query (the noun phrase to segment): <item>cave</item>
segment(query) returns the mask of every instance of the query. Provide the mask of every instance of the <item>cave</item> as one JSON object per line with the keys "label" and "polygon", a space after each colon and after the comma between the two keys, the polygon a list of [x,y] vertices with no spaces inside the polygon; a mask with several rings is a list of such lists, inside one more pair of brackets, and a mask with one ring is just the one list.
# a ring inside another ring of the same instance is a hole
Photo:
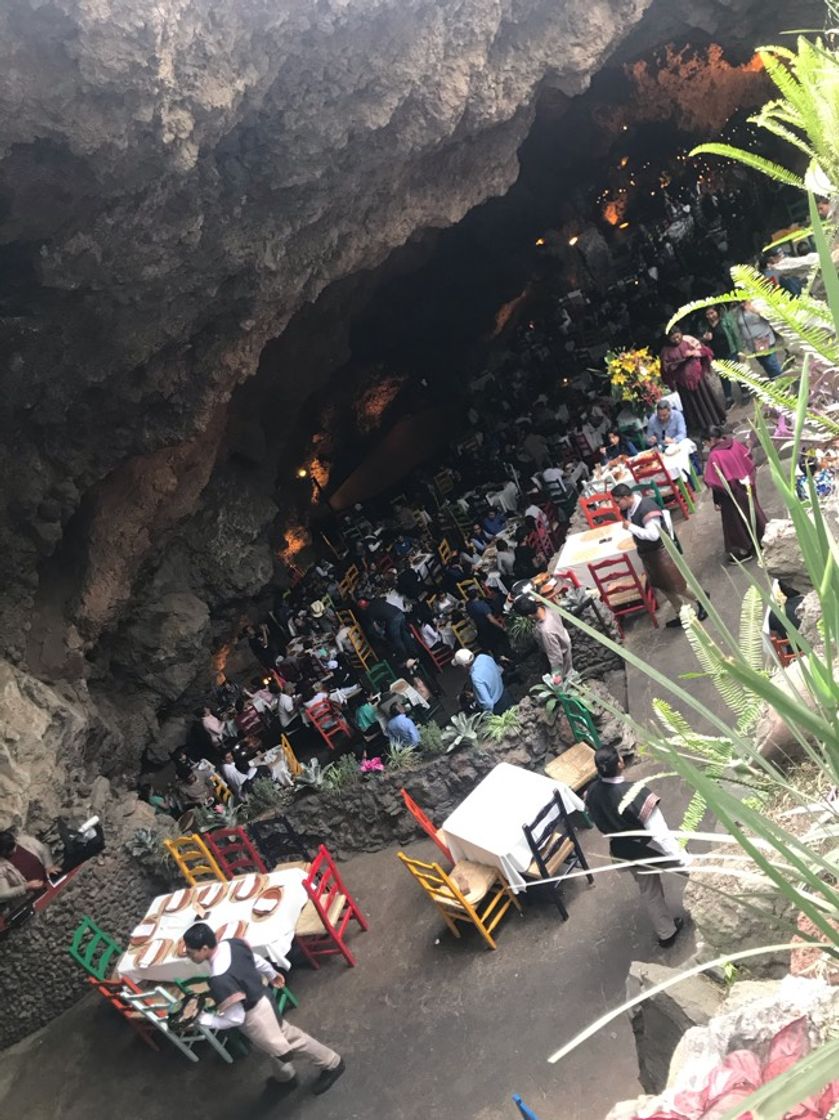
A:
{"label": "cave", "polygon": [[[221,4],[212,12],[114,2],[104,23],[75,0],[50,5],[16,0],[4,8],[2,101],[5,133],[0,171],[4,517],[0,609],[5,734],[0,761],[4,823],[37,825],[55,814],[75,782],[97,771],[127,782],[143,747],[175,738],[242,621],[285,585],[285,565],[330,515],[393,484],[462,424],[463,385],[487,360],[509,317],[539,312],[539,291],[601,288],[591,262],[624,254],[631,221],[642,223],[654,197],[625,206],[620,185],[639,169],[651,185],[696,142],[743,118],[767,91],[752,50],[783,24],[787,6],[750,0],[576,0],[459,6],[419,1],[331,6],[305,16],[295,5]],[[819,21],[819,4],[796,13]],[[33,751],[32,712],[42,728]]]}
{"label": "cave", "polygon": [[[540,316],[557,292],[599,299],[641,251],[635,230],[696,186],[698,172],[685,155],[696,143],[723,134],[749,140],[748,115],[769,89],[753,51],[787,25],[790,6],[773,0],[363,0],[265,5],[249,0],[83,3],[79,0],[8,0],[0,14],[0,94],[4,135],[0,156],[0,313],[4,383],[0,420],[4,507],[0,561],[0,827],[43,828],[59,815],[85,811],[93,780],[104,775],[124,818],[131,820],[137,767],[144,749],[165,755],[182,741],[190,714],[217,677],[245,620],[259,616],[289,585],[289,567],[341,510],[378,498],[463,429],[468,385],[523,319]],[[798,26],[821,25],[823,5],[814,1],[795,5]],[[569,376],[582,359],[569,353]]]}

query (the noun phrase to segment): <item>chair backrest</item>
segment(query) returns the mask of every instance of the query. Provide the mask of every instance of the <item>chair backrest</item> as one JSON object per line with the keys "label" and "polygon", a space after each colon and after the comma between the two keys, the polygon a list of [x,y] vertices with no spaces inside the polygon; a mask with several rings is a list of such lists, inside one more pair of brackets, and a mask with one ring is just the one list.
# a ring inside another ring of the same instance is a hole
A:
{"label": "chair backrest", "polygon": [[575,572],[571,569],[565,570],[556,570],[553,574],[553,578],[557,581],[558,587],[560,584],[569,588],[579,589],[581,584]]}
{"label": "chair backrest", "polygon": [[470,648],[477,644],[477,632],[470,620],[464,620],[460,622],[450,622],[451,629],[461,646],[465,648]]}
{"label": "chair backrest", "polygon": [[444,538],[437,546],[437,552],[441,562],[445,567],[456,555],[456,551],[451,545],[448,539]]}
{"label": "chair backrest", "polygon": [[349,607],[335,610],[336,617],[343,626],[354,627],[360,631],[361,629],[359,622],[354,612]]}
{"label": "chair backrest", "polygon": [[189,885],[194,887],[198,882],[213,879],[224,882],[226,879],[216,860],[199,834],[194,833],[173,839],[165,839],[163,843]]}
{"label": "chair backrest", "polygon": [[484,590],[480,583],[475,578],[467,578],[467,579],[457,583],[458,594],[465,601],[468,597],[468,592],[473,589],[477,591],[484,598]]}
{"label": "chair backrest", "polygon": [[332,905],[338,895],[348,895],[334,860],[325,845],[321,844],[311,864],[303,885],[325,928],[331,931],[334,927],[328,916]]}
{"label": "chair backrest", "polygon": [[387,660],[383,659],[376,664],[366,673],[367,679],[372,689],[376,691],[380,691],[382,687],[389,684],[398,679],[397,675]]}
{"label": "chair backrest", "polygon": [[360,578],[360,571],[356,565],[351,565],[337,585],[340,594],[345,598],[349,596],[354,589]]}
{"label": "chair backrest", "polygon": [[268,870],[250,838],[242,827],[219,829],[204,833],[203,839],[228,880],[250,872],[264,873]]}
{"label": "chair backrest", "polygon": [[124,949],[88,916],[84,916],[73,934],[68,953],[93,979],[101,981],[108,979],[113,971],[117,960],[123,955]]}
{"label": "chair backrest", "polygon": [[436,488],[441,495],[448,493],[453,489],[453,480],[450,472],[444,470],[435,475],[433,480]]}
{"label": "chair backrest", "polygon": [[359,627],[355,626],[348,629],[348,635],[352,647],[351,660],[359,665],[366,672],[369,664],[375,662],[379,659]]}
{"label": "chair backrest", "polygon": [[232,799],[232,790],[214,770],[210,776],[214,791],[215,799],[223,804],[227,804]]}
{"label": "chair backrest", "polygon": [[628,466],[637,486],[654,491],[651,495],[658,500],[673,493],[676,484],[670,476],[663,460],[658,450],[652,449],[644,453],[642,461],[628,460]]}
{"label": "chair backrest", "polygon": [[444,644],[439,649],[432,649],[423,638],[419,629],[411,624],[410,630],[417,643],[423,648],[432,660],[436,668],[440,669],[449,664],[452,660],[455,652],[448,645]]}
{"label": "chair backrest", "polygon": [[281,734],[280,745],[285,762],[292,777],[296,777],[303,769],[302,765],[299,761],[289,740],[285,734]]}
{"label": "chair backrest", "polygon": [[342,732],[347,735],[351,735],[351,730],[340,709],[331,700],[327,699],[306,708],[306,715],[321,733],[328,740]]}
{"label": "chair backrest", "polygon": [[627,603],[633,597],[630,593],[637,592],[638,599],[643,599],[643,590],[636,571],[626,555],[612,558],[587,565],[604,602],[611,608]]}
{"label": "chair backrest", "polygon": [[783,668],[788,665],[802,655],[800,651],[795,651],[788,638],[775,634],[771,634],[770,639],[777,658]]}
{"label": "chair backrest", "polygon": [[404,852],[398,852],[397,855],[407,869],[419,883],[422,888],[438,906],[449,909],[454,908],[472,913],[473,909],[469,904],[455,881],[436,863],[431,864],[409,857]]}
{"label": "chair backrest", "polygon": [[568,841],[573,839],[571,826],[559,790],[554,790],[551,798],[531,822],[523,824],[522,828],[533,857],[543,878],[549,877],[548,866],[551,861]]}
{"label": "chair backrest", "polygon": [[267,866],[272,867],[279,863],[291,859],[309,863],[312,859],[311,850],[320,846],[320,839],[298,833],[286,815],[280,815],[269,820],[251,822],[248,826],[249,832],[260,849]]}
{"label": "chair backrest", "polygon": [[563,693],[559,697],[561,706],[570,726],[575,742],[584,742],[596,750],[601,747],[601,742],[591,714],[587,707],[578,699]]}
{"label": "chair backrest", "polygon": [[592,528],[598,528],[608,524],[619,523],[623,520],[623,516],[615,500],[609,492],[599,492],[579,499],[579,503],[588,524]]}
{"label": "chair backrest", "polygon": [[433,841],[450,862],[454,862],[449,849],[438,835],[438,831],[431,820],[411,797],[403,787],[400,792],[407,809],[420,826]]}

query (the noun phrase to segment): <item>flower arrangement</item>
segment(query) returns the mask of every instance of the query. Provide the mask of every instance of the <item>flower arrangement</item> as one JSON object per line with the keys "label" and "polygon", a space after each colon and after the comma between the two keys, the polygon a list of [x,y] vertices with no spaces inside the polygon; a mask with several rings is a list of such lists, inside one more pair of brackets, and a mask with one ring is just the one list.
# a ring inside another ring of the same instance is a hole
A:
{"label": "flower arrangement", "polygon": [[663,394],[664,388],[661,376],[661,366],[659,358],[651,353],[648,347],[607,353],[605,360],[612,387],[613,397],[639,407],[647,414]]}

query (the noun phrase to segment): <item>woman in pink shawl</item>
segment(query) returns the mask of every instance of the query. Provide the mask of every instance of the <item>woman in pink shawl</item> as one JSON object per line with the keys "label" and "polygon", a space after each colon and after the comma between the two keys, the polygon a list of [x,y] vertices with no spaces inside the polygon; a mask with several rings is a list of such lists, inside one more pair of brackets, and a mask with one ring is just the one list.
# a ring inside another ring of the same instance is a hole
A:
{"label": "woman in pink shawl", "polygon": [[710,363],[714,353],[695,338],[682,333],[680,329],[675,328],[668,334],[668,341],[662,350],[661,357],[663,379],[670,389],[678,391],[680,396],[687,429],[692,432],[702,434],[711,427],[725,422],[725,405],[721,387],[715,392],[718,377],[712,373]]}
{"label": "woman in pink shawl", "polygon": [[755,541],[761,543],[766,525],[766,518],[757,498],[756,487],[756,468],[749,451],[745,445],[725,434],[721,427],[714,427],[710,434],[710,450],[703,479],[713,493],[715,507],[720,510],[725,550],[733,560],[746,560],[755,555]]}

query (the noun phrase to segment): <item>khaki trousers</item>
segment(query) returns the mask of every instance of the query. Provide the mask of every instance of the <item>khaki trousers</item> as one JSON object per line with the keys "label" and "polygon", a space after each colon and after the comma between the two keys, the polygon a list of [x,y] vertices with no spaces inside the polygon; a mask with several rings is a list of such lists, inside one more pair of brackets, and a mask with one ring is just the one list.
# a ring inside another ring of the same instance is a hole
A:
{"label": "khaki trousers", "polygon": [[284,1059],[300,1054],[310,1059],[314,1065],[322,1069],[334,1069],[340,1062],[339,1055],[287,1021],[280,1021],[269,998],[265,995],[245,1015],[245,1021],[240,1029],[255,1046],[273,1058],[276,1066],[275,1074],[278,1080],[287,1081],[295,1076],[295,1067]]}
{"label": "khaki trousers", "polygon": [[661,874],[642,873],[643,869],[631,867],[631,871],[638,887],[642,901],[655,930],[657,937],[663,940],[673,936],[676,931],[674,919],[669,910],[665,898]]}

